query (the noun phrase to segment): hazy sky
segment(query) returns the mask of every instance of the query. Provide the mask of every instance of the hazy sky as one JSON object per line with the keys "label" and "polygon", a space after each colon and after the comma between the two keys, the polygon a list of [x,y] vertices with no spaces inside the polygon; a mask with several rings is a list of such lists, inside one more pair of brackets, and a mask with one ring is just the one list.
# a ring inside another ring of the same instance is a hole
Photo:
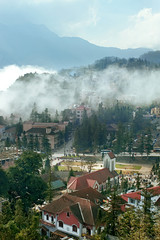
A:
{"label": "hazy sky", "polygon": [[130,47],[134,48],[139,47],[147,47],[155,49],[160,49],[160,0],[0,0],[0,23],[5,23],[3,24],[30,22],[38,24],[43,24],[60,36],[78,36],[98,45],[109,46],[114,46],[122,48],[126,48]]}

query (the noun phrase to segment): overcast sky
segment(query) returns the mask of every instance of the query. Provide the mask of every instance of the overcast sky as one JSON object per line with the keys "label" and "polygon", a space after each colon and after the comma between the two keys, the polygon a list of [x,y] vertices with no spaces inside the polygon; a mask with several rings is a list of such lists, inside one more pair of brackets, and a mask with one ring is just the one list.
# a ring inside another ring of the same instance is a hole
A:
{"label": "overcast sky", "polygon": [[60,36],[77,36],[87,40],[95,44],[103,46],[111,46],[123,48],[149,47],[155,49],[160,49],[160,0],[0,0],[0,22],[8,24],[13,23],[31,22],[37,24],[43,24]]}

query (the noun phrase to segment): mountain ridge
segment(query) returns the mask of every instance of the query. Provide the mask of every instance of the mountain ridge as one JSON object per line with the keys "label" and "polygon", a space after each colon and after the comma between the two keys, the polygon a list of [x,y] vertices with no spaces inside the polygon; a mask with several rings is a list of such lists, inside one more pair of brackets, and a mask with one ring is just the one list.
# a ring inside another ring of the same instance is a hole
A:
{"label": "mountain ridge", "polygon": [[25,24],[17,25],[8,25],[0,24],[0,66],[1,68],[8,65],[15,64],[20,66],[23,65],[33,65],[50,68],[61,69],[59,68],[77,67],[86,65],[90,64],[99,59],[104,57],[113,56],[123,58],[138,57],[151,50],[145,48],[129,49],[122,49],[111,47],[104,47],[95,45],[81,38],[77,37],[60,37],[56,34],[43,25],[39,25],[28,23]]}

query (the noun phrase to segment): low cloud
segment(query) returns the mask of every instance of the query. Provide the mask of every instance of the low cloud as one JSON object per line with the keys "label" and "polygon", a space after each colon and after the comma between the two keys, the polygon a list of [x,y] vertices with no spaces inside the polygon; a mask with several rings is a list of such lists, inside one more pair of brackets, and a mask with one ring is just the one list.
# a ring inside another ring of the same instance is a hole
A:
{"label": "low cloud", "polygon": [[150,104],[156,100],[160,101],[160,95],[159,97],[160,87],[159,82],[160,70],[149,70],[145,69],[141,70],[128,70],[125,68],[114,67],[112,66],[103,71],[97,71],[86,69],[67,70],[60,73],[53,73],[29,74],[17,81],[8,89],[0,94],[0,100],[1,104],[0,109],[2,115],[9,115],[12,113],[22,116],[23,119],[27,119],[31,112],[34,102],[36,102],[39,111],[43,111],[47,107],[53,116],[56,110],[60,111],[71,107],[75,104],[79,104],[83,102],[95,109],[97,108],[99,103],[103,102],[105,106],[108,106],[117,100],[127,103],[138,105],[143,105]]}
{"label": "low cloud", "polygon": [[19,76],[23,76],[25,73],[29,73],[32,72],[32,73],[36,72],[40,74],[45,72],[52,73],[52,72],[54,73],[56,71],[50,71],[43,68],[38,67],[34,66],[25,66],[19,67],[15,65],[12,65],[5,67],[2,69],[0,69],[0,91],[4,91],[5,90],[14,83]]}

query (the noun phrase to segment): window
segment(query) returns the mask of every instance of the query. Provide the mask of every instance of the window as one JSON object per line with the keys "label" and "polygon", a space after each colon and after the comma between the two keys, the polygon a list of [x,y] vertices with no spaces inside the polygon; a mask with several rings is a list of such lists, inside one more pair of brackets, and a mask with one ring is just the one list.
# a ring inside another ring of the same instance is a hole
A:
{"label": "window", "polygon": [[54,218],[55,217],[51,216],[51,220],[53,223],[54,219]]}
{"label": "window", "polygon": [[70,213],[68,211],[67,213],[67,217],[70,217]]}
{"label": "window", "polygon": [[46,218],[46,220],[49,220],[49,215],[47,213]]}
{"label": "window", "polygon": [[59,227],[63,228],[63,222],[61,221],[59,221]]}
{"label": "window", "polygon": [[75,232],[77,232],[77,226],[75,225],[72,226],[72,231]]}
{"label": "window", "polygon": [[130,199],[130,203],[131,203],[135,204],[135,200],[134,199]]}

